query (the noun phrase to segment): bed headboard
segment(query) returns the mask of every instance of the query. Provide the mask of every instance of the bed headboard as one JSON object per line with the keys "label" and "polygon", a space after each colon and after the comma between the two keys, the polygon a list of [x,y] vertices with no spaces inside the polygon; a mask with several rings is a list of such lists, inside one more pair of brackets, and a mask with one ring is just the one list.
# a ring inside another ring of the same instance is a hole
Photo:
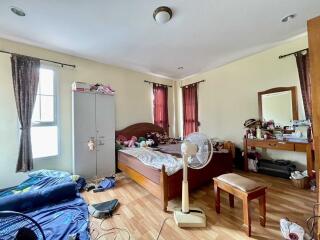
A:
{"label": "bed headboard", "polygon": [[144,122],[142,123],[137,123],[129,126],[121,130],[116,131],[116,139],[118,135],[122,135],[126,137],[127,138],[131,138],[132,136],[141,137],[139,136],[144,136],[149,132],[154,132],[165,133],[165,130],[161,127],[155,125],[151,123]]}

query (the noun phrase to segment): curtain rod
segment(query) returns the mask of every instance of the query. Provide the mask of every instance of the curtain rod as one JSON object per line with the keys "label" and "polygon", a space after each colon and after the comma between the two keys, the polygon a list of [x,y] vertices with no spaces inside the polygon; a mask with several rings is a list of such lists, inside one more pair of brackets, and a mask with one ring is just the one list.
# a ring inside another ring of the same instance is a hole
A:
{"label": "curtain rod", "polygon": [[297,53],[298,53],[308,50],[308,48],[306,48],[298,51],[283,55],[280,55],[279,58],[280,59],[293,55]]}
{"label": "curtain rod", "polygon": [[[50,60],[40,58],[32,57],[38,59],[42,61],[50,62],[56,64],[61,65],[61,67],[66,66],[76,68],[76,66],[74,65],[64,63]],[[2,50],[0,50],[1,53],[12,54],[17,54],[15,53]],[[29,56],[25,55],[23,56],[31,57],[33,56]],[[20,55],[22,54],[18,54],[16,55]]]}
{"label": "curtain rod", "polygon": [[189,84],[188,84],[180,87],[182,88],[195,84],[201,83],[207,81],[205,80],[200,80],[200,81]]}
{"label": "curtain rod", "polygon": [[145,83],[152,84],[156,84],[169,87],[172,87],[172,85],[161,84],[159,83],[150,81],[144,80]]}

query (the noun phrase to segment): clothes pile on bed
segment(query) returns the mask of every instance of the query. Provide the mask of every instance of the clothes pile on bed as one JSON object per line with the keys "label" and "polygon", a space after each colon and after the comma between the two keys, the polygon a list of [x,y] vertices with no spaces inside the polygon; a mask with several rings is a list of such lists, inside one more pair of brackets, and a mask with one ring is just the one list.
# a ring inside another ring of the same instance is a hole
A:
{"label": "clothes pile on bed", "polygon": [[[0,190],[0,211],[14,211],[24,213],[39,223],[45,234],[47,240],[68,239],[72,236],[82,240],[90,239],[89,234],[89,215],[87,205],[80,195],[79,192],[86,184],[84,179],[79,176],[70,174],[66,172],[47,170],[41,170],[29,174],[29,179],[14,187]],[[12,227],[16,222],[0,221],[0,239],[11,239],[10,236],[14,236],[18,229]]]}

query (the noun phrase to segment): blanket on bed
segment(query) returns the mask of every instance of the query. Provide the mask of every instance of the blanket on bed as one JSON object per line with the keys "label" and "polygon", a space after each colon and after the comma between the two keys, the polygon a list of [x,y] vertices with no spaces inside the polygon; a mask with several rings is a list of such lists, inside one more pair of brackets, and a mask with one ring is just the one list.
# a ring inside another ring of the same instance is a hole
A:
{"label": "blanket on bed", "polygon": [[164,153],[147,148],[125,148],[127,149],[120,150],[120,151],[132,156],[136,158],[144,164],[151,167],[158,169],[161,169],[164,164],[166,172],[170,176],[171,175],[183,168],[182,160],[169,154]]}

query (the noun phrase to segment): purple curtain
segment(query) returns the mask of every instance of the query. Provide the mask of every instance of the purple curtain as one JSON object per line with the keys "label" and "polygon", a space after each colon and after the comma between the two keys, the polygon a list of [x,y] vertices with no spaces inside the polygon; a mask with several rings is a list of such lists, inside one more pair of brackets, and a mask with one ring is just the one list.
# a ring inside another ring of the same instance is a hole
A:
{"label": "purple curtain", "polygon": [[40,61],[41,60],[25,56],[13,54],[11,58],[12,69],[12,73],[14,92],[17,110],[21,128],[20,144],[19,151],[18,160],[16,170],[18,172],[24,172],[29,171],[33,169],[33,161],[31,141],[31,123],[32,115],[37,93],[39,78]]}
{"label": "purple curtain", "polygon": [[309,56],[308,51],[305,55],[301,52],[295,54],[298,71],[299,75],[301,90],[303,101],[305,112],[306,119],[308,119],[312,120],[312,110],[311,89],[310,69],[309,60]]}

